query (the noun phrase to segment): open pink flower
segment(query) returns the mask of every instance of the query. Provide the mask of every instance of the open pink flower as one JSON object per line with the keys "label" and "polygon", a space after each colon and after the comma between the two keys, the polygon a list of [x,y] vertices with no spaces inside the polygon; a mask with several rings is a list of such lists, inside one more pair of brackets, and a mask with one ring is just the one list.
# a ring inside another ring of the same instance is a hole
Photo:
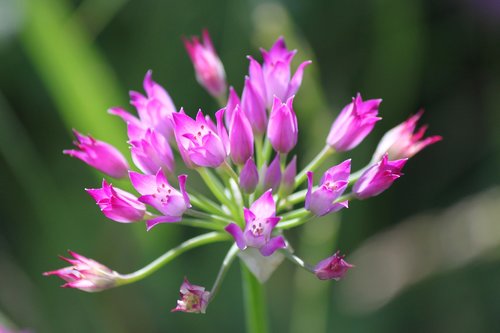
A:
{"label": "open pink flower", "polygon": [[326,141],[328,145],[338,151],[347,151],[356,147],[373,129],[377,121],[381,120],[378,116],[378,109],[382,100],[380,99],[375,99],[363,101],[360,94],[358,93],[351,103],[344,107],[332,125]]}
{"label": "open pink flower", "polygon": [[315,266],[314,270],[315,274],[319,279],[324,280],[332,279],[337,281],[341,279],[350,268],[354,267],[354,266],[345,261],[344,258],[345,256],[340,254],[340,251],[337,251],[334,255],[321,261]]}
{"label": "open pink flower", "polygon": [[210,293],[206,291],[204,287],[196,285],[191,284],[185,277],[180,289],[180,298],[177,302],[177,306],[171,312],[175,312],[200,313],[205,313],[208,304]]}
{"label": "open pink flower", "polygon": [[373,157],[373,161],[379,161],[386,152],[390,159],[410,158],[429,145],[442,140],[442,137],[438,135],[425,138],[423,138],[428,125],[421,126],[414,134],[418,121],[424,112],[422,110],[416,114],[411,116],[405,121],[387,132],[382,138],[378,145]]}
{"label": "open pink flower", "polygon": [[191,207],[190,200],[185,188],[187,175],[181,175],[178,177],[180,192],[170,185],[161,168],[155,175],[145,175],[134,172],[130,172],[130,180],[135,189],[142,195],[138,200],[153,207],[164,215],[146,221],[147,229],[149,230],[159,223],[181,222],[182,216],[187,209]]}
{"label": "open pink flower", "polygon": [[276,208],[271,189],[265,193],[251,205],[250,209],[244,208],[245,227],[243,231],[237,224],[233,223],[230,224],[224,229],[233,236],[238,247],[243,250],[250,246],[259,249],[263,256],[270,256],[278,249],[287,247],[282,236],[271,237],[272,231],[281,218],[275,216],[276,212]]}
{"label": "open pink flower", "polygon": [[61,287],[66,288],[74,288],[89,292],[96,292],[111,288],[115,286],[119,277],[118,273],[99,263],[91,259],[87,258],[72,251],[67,251],[75,259],[60,257],[64,260],[71,264],[71,266],[43,273],[44,276],[56,275],[67,282]]}
{"label": "open pink flower", "polygon": [[340,164],[332,167],[326,171],[321,180],[317,189],[313,191],[313,172],[307,172],[308,182],[308,189],[305,200],[305,208],[318,216],[323,216],[329,213],[339,211],[339,210],[348,206],[348,201],[334,203],[342,194],[345,190],[348,184],[348,180],[350,173],[351,160],[346,160]]}
{"label": "open pink flower", "polygon": [[199,37],[192,37],[192,40],[184,39],[184,43],[189,56],[190,57],[194,67],[197,80],[209,93],[215,97],[225,96],[226,90],[226,83],[224,67],[219,57],[216,52],[208,32],[205,28],[202,33],[203,43],[200,43]]}
{"label": "open pink flower", "polygon": [[118,188],[114,188],[111,184],[108,184],[103,178],[102,188],[98,189],[86,189],[87,193],[92,196],[101,209],[102,213],[108,218],[118,222],[127,223],[139,221],[143,220],[146,209],[144,204],[139,201],[134,195]]}
{"label": "open pink flower", "polygon": [[195,120],[185,114],[183,110],[173,115],[175,137],[178,145],[181,156],[188,167],[210,167],[215,168],[221,165],[225,160],[229,152],[229,144],[228,135],[222,120],[224,111],[223,109],[216,112],[217,126],[215,127],[208,117],[207,119],[199,109]]}
{"label": "open pink flower", "polygon": [[113,146],[105,142],[94,139],[92,136],[85,136],[74,130],[73,131],[77,140],[78,141],[74,141],[74,145],[80,150],[63,150],[63,153],[79,159],[98,170],[114,178],[122,178],[126,176],[129,168],[128,164],[124,156]]}
{"label": "open pink flower", "polygon": [[283,37],[279,37],[269,51],[262,49],[263,63],[261,66],[250,58],[251,64],[250,73],[250,79],[255,89],[266,103],[267,107],[270,108],[275,95],[282,100],[286,100],[296,94],[301,84],[305,67],[311,63],[311,61],[306,61],[300,64],[292,78],[291,75],[291,63],[297,50],[289,51],[287,48]]}
{"label": "open pink flower", "polygon": [[387,152],[379,162],[367,169],[353,186],[353,192],[357,198],[364,199],[378,195],[390,187],[394,181],[403,175],[401,171],[403,167],[406,164],[407,158],[393,161],[389,161]]}
{"label": "open pink flower", "polygon": [[124,121],[145,129],[152,128],[158,133],[162,134],[165,138],[169,140],[173,139],[173,133],[171,119],[173,113],[176,113],[175,105],[166,90],[152,79],[152,71],[150,70],[146,73],[143,84],[147,96],[135,91],[130,91],[130,103],[136,108],[139,118],[136,117],[119,107],[115,107],[108,110],[109,113],[121,117]]}

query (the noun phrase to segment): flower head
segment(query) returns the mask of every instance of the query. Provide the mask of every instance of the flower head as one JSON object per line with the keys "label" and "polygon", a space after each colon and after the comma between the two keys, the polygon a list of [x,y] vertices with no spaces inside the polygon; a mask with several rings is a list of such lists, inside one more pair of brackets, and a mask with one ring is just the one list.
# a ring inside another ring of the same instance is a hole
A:
{"label": "flower head", "polygon": [[180,298],[177,302],[177,306],[171,312],[179,312],[177,311],[192,313],[205,313],[208,304],[210,293],[206,291],[204,287],[199,286],[191,284],[185,277],[180,289]]}
{"label": "flower head", "polygon": [[335,280],[340,280],[348,270],[354,266],[345,261],[344,258],[345,256],[340,254],[340,251],[337,251],[334,255],[321,261],[315,266],[314,270],[315,274],[319,279],[324,280],[332,279]]}
{"label": "flower head", "polygon": [[424,112],[422,110],[416,114],[411,116],[404,122],[388,131],[382,138],[374,154],[373,160],[378,162],[387,151],[389,158],[393,159],[410,158],[429,145],[442,140],[442,137],[438,135],[425,138],[423,137],[428,126],[425,125],[419,128],[416,133],[414,133],[418,121]]}
{"label": "flower head", "polygon": [[233,236],[238,247],[243,250],[250,246],[259,249],[263,256],[271,256],[277,249],[287,247],[282,236],[271,237],[272,231],[281,218],[275,216],[276,208],[271,189],[265,193],[251,205],[250,209],[244,208],[245,226],[243,232],[238,225],[234,223],[230,224],[224,229]]}
{"label": "flower head", "polygon": [[356,197],[360,199],[364,199],[375,196],[381,193],[391,186],[394,181],[403,175],[401,172],[403,166],[407,163],[407,158],[393,161],[389,161],[387,152],[382,158],[382,160],[369,168],[363,173],[357,182],[353,185],[353,192]]}
{"label": "flower head", "polygon": [[71,266],[43,273],[46,276],[54,275],[60,277],[67,282],[61,287],[66,288],[74,288],[89,292],[96,292],[115,287],[120,274],[99,263],[91,259],[87,258],[72,251],[68,251],[73,258],[74,259],[61,257],[65,261],[69,262]]}
{"label": "flower head", "polygon": [[132,115],[120,107],[115,107],[108,110],[109,113],[120,117],[126,122],[145,129],[150,128],[154,129],[157,133],[162,134],[165,138],[169,140],[173,139],[172,118],[172,114],[177,112],[175,106],[166,90],[152,79],[152,72],[150,69],[146,74],[144,79],[143,86],[147,96],[135,91],[130,91],[130,103],[136,108],[139,118]]}
{"label": "flower head", "polygon": [[192,40],[184,39],[184,43],[189,56],[193,64],[198,83],[204,87],[209,93],[215,97],[223,96],[226,92],[226,83],[224,67],[213,46],[211,39],[207,30],[203,30],[202,35],[203,43],[200,43],[199,37],[193,37]]}
{"label": "flower head", "polygon": [[294,148],[297,143],[298,137],[298,127],[297,118],[293,109],[293,100],[294,96],[289,97],[285,104],[279,98],[275,96],[267,130],[267,135],[274,149],[278,152],[283,154],[287,154]]}
{"label": "flower head", "polygon": [[125,223],[134,222],[142,220],[146,210],[144,204],[139,201],[135,196],[130,193],[114,187],[103,179],[102,184],[102,188],[98,189],[86,189],[87,193],[94,199],[101,209],[102,213],[108,218],[115,221]]}
{"label": "flower head", "polygon": [[164,215],[148,220],[146,223],[148,231],[159,223],[164,223],[177,222],[181,221],[182,216],[187,209],[191,207],[190,200],[185,188],[187,175],[181,175],[178,177],[180,192],[170,185],[161,168],[155,175],[145,175],[134,172],[130,172],[130,180],[135,189],[142,195],[138,200],[153,207]]}
{"label": "flower head", "polygon": [[340,197],[345,190],[348,184],[348,180],[350,173],[351,160],[346,160],[340,164],[332,167],[326,171],[321,180],[317,189],[313,191],[313,172],[307,172],[308,182],[308,189],[305,201],[305,208],[318,216],[322,216],[332,212],[335,212],[348,206],[348,200],[336,203],[333,202]]}
{"label": "flower head", "polygon": [[175,136],[179,149],[181,155],[187,166],[192,167],[200,166],[201,167],[210,167],[215,168],[221,165],[225,160],[229,152],[229,142],[227,133],[222,123],[222,119],[224,110],[220,110],[216,113],[217,123],[217,127],[210,121],[206,119],[200,109],[198,112],[195,120],[188,116],[182,110],[173,116]]}
{"label": "flower head", "polygon": [[124,156],[113,146],[105,142],[97,140],[90,136],[85,136],[74,130],[73,131],[77,140],[73,144],[80,150],[64,150],[63,153],[79,159],[100,171],[114,178],[121,178],[126,176],[129,168],[128,164]]}
{"label": "flower head", "polygon": [[351,103],[344,107],[344,108],[333,123],[326,141],[328,145],[338,151],[347,151],[356,147],[373,129],[377,121],[381,120],[381,118],[377,117],[379,107],[382,100],[380,99],[375,99],[363,101],[360,94],[358,94]]}

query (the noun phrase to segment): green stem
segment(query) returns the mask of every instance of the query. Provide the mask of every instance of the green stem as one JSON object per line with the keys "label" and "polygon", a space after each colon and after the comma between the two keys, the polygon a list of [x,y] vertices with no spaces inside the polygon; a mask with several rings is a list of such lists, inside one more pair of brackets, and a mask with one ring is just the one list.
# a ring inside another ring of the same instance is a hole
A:
{"label": "green stem", "polygon": [[276,229],[283,230],[294,228],[299,226],[307,222],[313,218],[315,217],[310,213],[309,214],[303,217],[291,219],[289,220],[283,221],[277,224]]}
{"label": "green stem", "polygon": [[132,273],[121,275],[119,275],[117,286],[120,286],[138,281],[150,275],[169,262],[178,256],[187,251],[200,246],[216,242],[229,240],[230,236],[226,233],[216,232],[210,232],[190,239],[182,243],[178,246],[170,250],[146,266]]}
{"label": "green stem", "polygon": [[282,209],[287,206],[292,206],[296,204],[304,201],[307,193],[307,190],[302,190],[289,195],[285,200],[281,200],[278,205],[278,211]]}
{"label": "green stem", "polygon": [[257,169],[260,171],[264,163],[263,146],[263,139],[262,135],[258,135],[260,136],[255,136],[255,152]]}
{"label": "green stem", "polygon": [[216,177],[206,168],[198,168],[196,169],[209,189],[220,202],[228,207],[234,216],[238,216],[238,210],[233,201],[232,201],[226,196],[224,187],[220,183]]}
{"label": "green stem", "polygon": [[250,271],[242,261],[241,264],[241,268],[243,288],[245,311],[247,333],[267,333],[268,329],[266,309],[264,287]]}
{"label": "green stem", "polygon": [[191,188],[189,192],[189,197],[191,202],[193,205],[206,211],[216,215],[229,217],[228,213],[225,212],[222,208],[212,201],[204,196],[204,195],[197,193],[198,194],[193,194],[193,190]]}
{"label": "green stem", "polygon": [[238,253],[239,249],[235,243],[234,243],[229,250],[226,255],[226,256],[223,261],[220,269],[218,273],[217,277],[211,290],[208,302],[210,302],[214,299],[217,294],[219,290],[223,280],[232,263],[236,257],[237,253]]}
{"label": "green stem", "polygon": [[184,213],[186,214],[195,217],[203,219],[206,221],[205,223],[212,221],[219,224],[227,224],[231,222],[233,222],[228,218],[217,215],[207,213],[198,211],[193,209],[189,209]]}
{"label": "green stem", "polygon": [[292,219],[305,217],[311,213],[304,208],[300,208],[300,209],[295,210],[282,215],[283,220],[288,220]]}
{"label": "green stem", "polygon": [[266,136],[264,143],[263,151],[262,155],[263,157],[263,164],[268,162],[272,152],[273,151],[272,146],[269,140]]}
{"label": "green stem", "polygon": [[314,266],[304,261],[300,258],[296,256],[287,249],[285,249],[280,251],[281,253],[285,255],[286,258],[298,266],[302,268],[311,273],[314,273]]}
{"label": "green stem", "polygon": [[328,157],[334,153],[333,149],[327,145],[326,145],[316,157],[297,175],[295,179],[295,189],[299,186],[306,180],[308,171],[313,171],[321,165]]}
{"label": "green stem", "polygon": [[209,222],[205,220],[187,218],[183,218],[181,222],[177,223],[180,225],[184,225],[198,228],[202,228],[210,230],[221,231],[222,231],[224,227],[222,225]]}

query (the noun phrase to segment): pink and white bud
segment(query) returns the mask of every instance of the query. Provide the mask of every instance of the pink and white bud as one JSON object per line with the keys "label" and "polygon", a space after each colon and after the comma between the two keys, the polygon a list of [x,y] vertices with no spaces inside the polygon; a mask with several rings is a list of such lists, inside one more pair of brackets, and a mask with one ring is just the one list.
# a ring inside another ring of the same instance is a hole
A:
{"label": "pink and white bud", "polygon": [[357,182],[353,185],[353,192],[356,197],[360,199],[364,199],[378,195],[390,187],[394,181],[403,175],[401,171],[403,167],[407,162],[407,158],[393,161],[388,161],[388,155],[387,153],[383,156],[381,161],[372,166],[363,173]]}
{"label": "pink and white bud", "polygon": [[145,205],[136,197],[130,193],[114,187],[103,179],[102,188],[98,189],[86,189],[87,193],[94,199],[104,215],[108,218],[117,222],[126,223],[135,222],[143,220],[146,210]]}
{"label": "pink and white bud", "polygon": [[254,150],[254,137],[250,123],[244,112],[237,106],[234,110],[230,127],[229,128],[229,133],[230,155],[233,162],[238,165],[243,165],[247,160],[253,156]]}
{"label": "pink and white bud", "polygon": [[378,145],[373,157],[372,161],[379,161],[385,153],[388,153],[389,158],[394,160],[395,159],[410,158],[429,145],[442,140],[442,136],[432,136],[422,139],[427,128],[427,124],[421,127],[414,133],[418,121],[424,112],[422,110],[416,114],[411,116],[405,121],[387,132],[382,138]]}
{"label": "pink and white bud", "polygon": [[267,135],[274,149],[281,154],[287,154],[294,148],[297,143],[298,137],[298,127],[297,118],[293,109],[293,102],[294,96],[291,96],[284,104],[279,98],[275,96],[267,130]]}
{"label": "pink and white bud", "polygon": [[126,176],[129,168],[129,166],[124,156],[113,146],[105,142],[97,140],[90,136],[85,136],[74,130],[73,131],[77,140],[72,143],[80,150],[63,150],[63,153],[79,159],[98,170],[114,178],[122,178]]}
{"label": "pink and white bud", "polygon": [[378,116],[378,109],[382,100],[380,99],[375,99],[363,101],[360,94],[358,93],[351,103],[344,107],[344,108],[333,123],[326,141],[326,143],[337,151],[347,151],[356,147],[373,129],[377,121],[381,120]]}
{"label": "pink and white bud", "polygon": [[186,210],[191,207],[190,200],[185,188],[187,175],[181,175],[178,177],[180,192],[170,185],[161,168],[155,175],[145,175],[134,172],[130,172],[130,180],[135,189],[142,195],[138,200],[141,202],[151,206],[164,215],[146,221],[148,231],[159,223],[167,223],[178,222],[182,220],[182,216]]}
{"label": "pink and white bud", "polygon": [[69,262],[71,266],[43,273],[44,276],[56,275],[67,282],[61,286],[64,288],[74,288],[89,292],[96,292],[115,287],[120,277],[118,273],[99,263],[91,259],[90,259],[71,251],[67,251],[74,259],[61,257],[65,261]]}
{"label": "pink and white bud", "polygon": [[210,294],[209,292],[205,291],[205,288],[201,286],[191,284],[185,277],[180,289],[180,298],[177,302],[177,306],[170,311],[175,312],[200,313],[204,314],[208,305]]}
{"label": "pink and white bud", "polygon": [[345,256],[340,254],[340,251],[337,251],[334,255],[321,261],[315,266],[314,271],[316,276],[321,280],[327,280],[332,279],[337,281],[341,279],[349,269],[354,267],[354,266],[345,261],[344,258]]}
{"label": "pink and white bud", "polygon": [[246,193],[250,194],[254,192],[258,184],[259,179],[259,175],[257,167],[253,159],[249,158],[242,169],[240,173],[239,180],[241,189]]}
{"label": "pink and white bud", "polygon": [[184,43],[189,56],[190,57],[194,67],[197,81],[201,85],[214,97],[220,97],[225,95],[227,87],[224,68],[222,63],[213,46],[211,39],[207,30],[203,30],[202,35],[203,42],[201,44],[198,36],[192,37],[191,41],[187,39],[184,39]]}
{"label": "pink and white bud", "polygon": [[244,208],[245,227],[243,231],[237,224],[233,223],[230,224],[224,229],[233,236],[238,247],[243,251],[248,247],[257,248],[263,256],[270,256],[277,250],[281,248],[285,248],[286,244],[282,236],[278,236],[272,237],[272,232],[277,223],[281,220],[281,217],[276,217],[276,206],[272,195],[272,191],[268,190],[258,199],[251,205],[250,209]]}
{"label": "pink and white bud", "polygon": [[320,181],[318,188],[313,191],[313,172],[307,172],[308,182],[308,189],[305,200],[305,209],[310,211],[317,216],[323,216],[330,213],[335,212],[348,207],[348,201],[339,202],[335,202],[343,193],[347,187],[350,173],[351,160],[349,159],[327,170]]}

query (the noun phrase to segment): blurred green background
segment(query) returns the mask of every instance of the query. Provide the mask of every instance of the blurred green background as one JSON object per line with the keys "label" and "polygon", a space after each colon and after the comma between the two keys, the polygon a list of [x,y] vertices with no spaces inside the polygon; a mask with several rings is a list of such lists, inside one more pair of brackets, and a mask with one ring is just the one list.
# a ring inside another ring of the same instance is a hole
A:
{"label": "blurred green background", "polygon": [[205,316],[169,312],[174,306],[184,274],[194,283],[210,286],[229,244],[216,244],[187,253],[149,278],[132,285],[96,294],[58,288],[59,280],[42,277],[41,273],[64,265],[55,257],[70,248],[124,273],[135,270],[197,232],[178,225],[163,225],[146,234],[144,224],[121,225],[105,219],[82,188],[99,186],[101,176],[83,164],[60,153],[71,146],[71,127],[126,149],[124,124],[105,112],[108,107],[128,104],[127,90],[140,90],[145,70],[153,68],[154,78],[168,90],[177,106],[214,112],[218,107],[196,82],[180,36],[198,34],[204,26],[208,28],[225,66],[229,82],[241,93],[249,53],[259,59],[258,46],[269,47],[278,36],[283,34],[291,47],[299,49],[299,57],[315,60],[295,101],[301,132],[298,151],[301,166],[319,150],[337,112],[359,91],[367,98],[383,98],[380,123],[359,148],[341,158],[352,157],[355,170],[367,163],[381,135],[423,106],[427,110],[422,121],[431,124],[429,134],[441,134],[445,140],[421,152],[408,163],[403,177],[381,197],[354,203],[340,214],[322,219],[287,233],[299,255],[314,263],[339,247],[356,266],[341,282],[321,282],[284,262],[267,284],[271,332],[500,332],[500,107],[500,3],[495,0],[378,0],[370,1],[294,0],[271,2],[256,0],[167,1],[137,0],[0,0],[0,321],[39,332],[242,332],[244,325],[239,266],[232,267],[220,293]]}

